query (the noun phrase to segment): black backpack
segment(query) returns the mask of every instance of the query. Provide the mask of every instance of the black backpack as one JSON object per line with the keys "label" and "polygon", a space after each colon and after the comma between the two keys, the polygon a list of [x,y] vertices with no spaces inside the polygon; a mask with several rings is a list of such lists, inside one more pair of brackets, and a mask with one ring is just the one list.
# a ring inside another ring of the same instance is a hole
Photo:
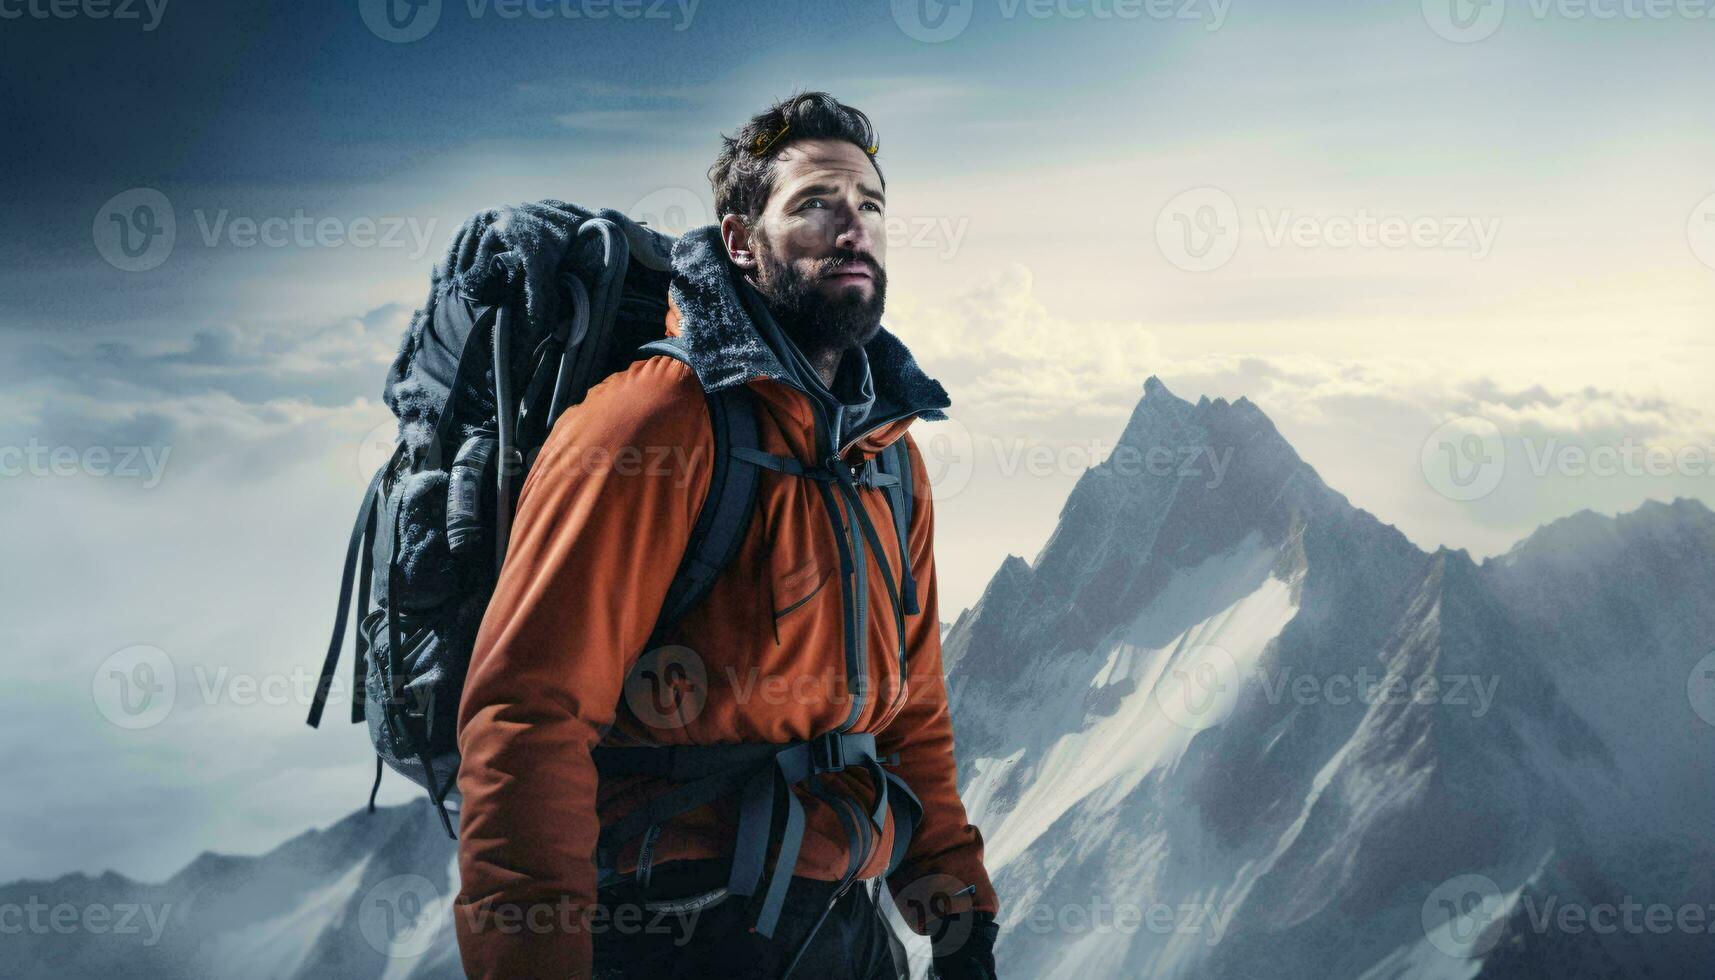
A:
{"label": "black backpack", "polygon": [[[355,589],[357,605],[351,720],[367,723],[378,760],[368,803],[371,810],[385,765],[426,789],[449,836],[457,837],[448,810],[457,810],[457,713],[475,637],[505,554],[517,492],[555,421],[601,380],[639,358],[661,353],[688,360],[677,338],[665,336],[673,239],[608,208],[597,212],[551,200],[481,212],[465,223],[433,277],[427,303],[414,316],[388,377],[384,398],[400,420],[394,454],[369,483],[350,534],[332,633],[307,721],[317,728],[337,670]],[[759,452],[754,404],[745,384],[707,393],[715,447],[708,493],[649,642],[652,647],[703,598],[742,542],[755,505]],[[911,472],[903,438],[876,460],[870,478],[886,488],[903,554],[911,516]],[[597,753],[598,768],[638,771],[638,754]]]}

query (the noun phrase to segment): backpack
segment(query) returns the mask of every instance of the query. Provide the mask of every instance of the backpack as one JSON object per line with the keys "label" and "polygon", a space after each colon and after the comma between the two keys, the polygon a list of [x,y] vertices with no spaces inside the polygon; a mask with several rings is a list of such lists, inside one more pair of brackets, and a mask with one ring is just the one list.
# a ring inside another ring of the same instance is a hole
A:
{"label": "backpack", "polygon": [[[595,384],[639,358],[663,353],[689,363],[679,338],[665,336],[673,239],[608,208],[597,212],[553,200],[481,212],[465,223],[433,276],[428,302],[414,316],[386,382],[384,397],[400,421],[393,455],[372,477],[349,535],[333,628],[307,721],[318,728],[337,671],[356,591],[351,721],[366,722],[378,761],[368,803],[372,813],[383,772],[389,767],[426,789],[449,836],[457,838],[449,812],[458,810],[456,717],[476,634],[505,554],[517,492],[559,415],[573,410]],[[759,467],[775,459],[759,451],[755,410],[748,387],[739,383],[706,394],[715,442],[708,492],[650,638],[652,648],[702,599],[735,555],[754,511]],[[903,438],[872,463],[868,479],[886,490],[903,556],[911,517],[911,471]],[[597,750],[598,770],[649,771],[663,762]],[[865,737],[845,736],[861,750]],[[902,823],[900,855],[910,826]]]}

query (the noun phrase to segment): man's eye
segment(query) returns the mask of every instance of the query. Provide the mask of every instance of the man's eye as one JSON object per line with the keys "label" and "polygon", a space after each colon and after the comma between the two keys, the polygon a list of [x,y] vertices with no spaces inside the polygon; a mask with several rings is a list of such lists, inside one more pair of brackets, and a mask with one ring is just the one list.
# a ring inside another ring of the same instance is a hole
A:
{"label": "man's eye", "polygon": [[878,203],[871,201],[866,201],[863,206],[867,207],[879,213],[882,211],[882,207]]}
{"label": "man's eye", "polygon": [[825,206],[824,202],[818,198],[811,198],[801,204],[800,210],[813,207],[820,208]]}

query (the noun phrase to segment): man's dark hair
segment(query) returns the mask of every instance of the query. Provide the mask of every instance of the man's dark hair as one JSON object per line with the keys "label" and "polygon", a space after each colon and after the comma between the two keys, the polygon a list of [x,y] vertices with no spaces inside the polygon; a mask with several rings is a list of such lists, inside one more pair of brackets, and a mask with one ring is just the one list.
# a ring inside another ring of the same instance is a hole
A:
{"label": "man's dark hair", "polygon": [[879,144],[869,118],[863,112],[842,103],[824,91],[795,93],[750,119],[734,136],[722,136],[723,146],[708,174],[713,190],[717,217],[738,213],[751,221],[760,215],[773,188],[773,175],[778,151],[795,142],[814,139],[846,140],[867,152],[885,191],[885,180],[874,156]]}

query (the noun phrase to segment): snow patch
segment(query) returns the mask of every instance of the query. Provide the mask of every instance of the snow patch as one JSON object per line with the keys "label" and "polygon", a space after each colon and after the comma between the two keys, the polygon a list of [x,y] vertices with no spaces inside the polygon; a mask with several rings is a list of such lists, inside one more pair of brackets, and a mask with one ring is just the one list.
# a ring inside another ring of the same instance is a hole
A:
{"label": "snow patch", "polygon": [[330,884],[310,894],[290,912],[220,935],[210,943],[209,954],[212,975],[263,978],[289,978],[299,976],[307,957],[316,946],[319,938],[348,908],[360,885],[370,858],[366,858]]}
{"label": "snow patch", "polygon": [[[992,875],[1025,852],[1061,817],[1087,799],[1102,809],[1119,804],[1151,770],[1177,763],[1198,731],[1222,721],[1257,675],[1256,668],[1269,644],[1298,612],[1291,584],[1269,574],[1279,555],[1252,537],[1237,549],[1179,573],[1111,648],[1090,686],[1095,691],[1122,684],[1132,686],[1107,716],[1095,718],[1084,730],[1061,736],[1034,755],[1033,778],[1005,814],[991,806],[1009,774],[1027,755],[1023,748],[1003,758],[977,759],[974,776],[961,794],[974,823],[985,827],[985,860]],[[1261,584],[1196,624],[1167,636],[1174,614],[1231,588],[1236,581]],[[1190,715],[1181,706],[1192,685],[1208,698]],[[1186,678],[1213,670],[1214,684]]]}

